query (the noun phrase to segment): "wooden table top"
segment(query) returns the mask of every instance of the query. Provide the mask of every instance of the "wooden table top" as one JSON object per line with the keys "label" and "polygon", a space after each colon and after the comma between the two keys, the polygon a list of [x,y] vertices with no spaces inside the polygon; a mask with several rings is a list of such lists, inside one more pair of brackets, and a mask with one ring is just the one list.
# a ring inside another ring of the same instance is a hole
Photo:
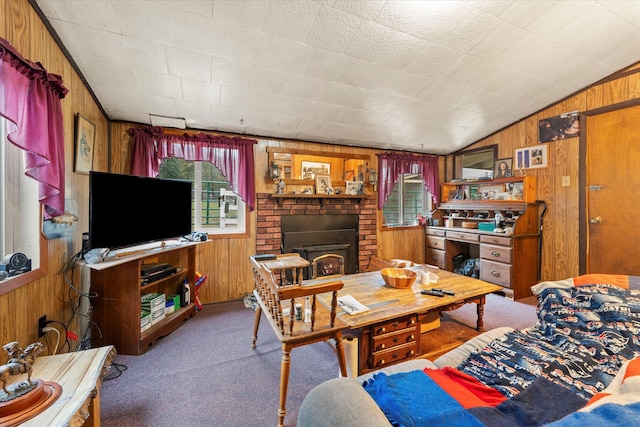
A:
{"label": "wooden table top", "polygon": [[[339,292],[339,296],[351,295],[371,310],[354,315],[350,315],[339,308],[337,317],[354,329],[411,314],[426,313],[430,311],[441,311],[449,307],[471,301],[487,294],[501,290],[501,286],[429,266],[418,265],[408,269],[418,272],[418,277],[410,288],[399,289],[390,287],[386,285],[379,271],[346,275],[339,278],[307,280],[302,284],[313,284],[339,280],[344,283],[343,289]],[[454,296],[447,295],[440,297],[421,294],[420,290],[434,288],[456,292]],[[421,284],[420,275],[421,271],[430,271],[438,276],[438,282],[426,285]],[[317,298],[325,305],[330,304],[330,296],[322,295]]]}
{"label": "wooden table top", "polygon": [[309,266],[310,262],[302,257],[297,253],[295,254],[279,254],[276,259],[270,260],[260,261],[266,268],[272,271],[276,271],[294,268],[303,268]]}

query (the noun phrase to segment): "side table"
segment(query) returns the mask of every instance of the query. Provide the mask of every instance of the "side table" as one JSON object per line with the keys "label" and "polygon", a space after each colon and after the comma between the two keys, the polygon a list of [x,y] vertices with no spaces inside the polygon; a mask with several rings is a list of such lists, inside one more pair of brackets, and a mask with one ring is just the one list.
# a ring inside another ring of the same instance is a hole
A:
{"label": "side table", "polygon": [[36,359],[33,366],[32,378],[55,382],[62,387],[62,394],[50,407],[35,417],[24,422],[21,426],[31,427],[50,426],[68,426],[73,427],[85,425],[90,426],[100,426],[100,397],[99,390],[103,379],[108,371],[116,351],[112,345],[98,348],[50,356],[44,356]]}

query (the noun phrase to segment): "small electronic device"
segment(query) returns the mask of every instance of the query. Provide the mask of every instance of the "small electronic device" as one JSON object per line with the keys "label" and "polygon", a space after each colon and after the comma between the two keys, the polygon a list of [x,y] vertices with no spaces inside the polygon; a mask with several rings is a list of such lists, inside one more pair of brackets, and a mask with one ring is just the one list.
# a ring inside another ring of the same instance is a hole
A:
{"label": "small electronic device", "polygon": [[440,289],[434,288],[431,290],[435,291],[440,292],[447,295],[455,295],[455,292],[447,290]]}
{"label": "small electronic device", "polygon": [[427,295],[433,296],[444,297],[444,293],[441,291],[433,289],[429,289],[427,290],[421,290],[421,293]]}

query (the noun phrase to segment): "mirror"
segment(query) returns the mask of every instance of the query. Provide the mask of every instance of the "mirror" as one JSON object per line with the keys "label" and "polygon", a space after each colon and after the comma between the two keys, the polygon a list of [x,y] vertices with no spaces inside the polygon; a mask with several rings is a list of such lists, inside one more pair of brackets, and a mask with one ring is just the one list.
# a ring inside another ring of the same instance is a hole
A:
{"label": "mirror", "polygon": [[344,181],[361,180],[365,181],[369,177],[370,155],[322,152],[274,147],[266,147],[269,155],[269,165],[273,160],[277,163],[280,173],[286,184],[309,185],[315,185],[315,175],[329,175],[334,186],[345,186]]}
{"label": "mirror", "polygon": [[455,171],[454,178],[471,180],[493,178],[494,162],[497,157],[497,144],[492,145],[471,150],[463,151],[455,155],[455,162],[454,167]]}

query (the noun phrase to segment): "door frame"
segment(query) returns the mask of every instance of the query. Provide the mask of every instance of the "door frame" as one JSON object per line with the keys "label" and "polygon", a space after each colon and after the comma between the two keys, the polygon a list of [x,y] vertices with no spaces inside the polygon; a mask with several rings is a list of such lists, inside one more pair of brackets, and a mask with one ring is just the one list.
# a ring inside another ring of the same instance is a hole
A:
{"label": "door frame", "polygon": [[587,136],[587,128],[586,123],[589,117],[611,112],[640,105],[640,98],[618,103],[586,111],[579,114],[580,126],[581,129],[579,137],[579,166],[579,184],[580,188],[579,193],[579,275],[586,274],[587,254],[587,209],[586,205],[588,192],[586,182],[587,170],[586,172]]}

